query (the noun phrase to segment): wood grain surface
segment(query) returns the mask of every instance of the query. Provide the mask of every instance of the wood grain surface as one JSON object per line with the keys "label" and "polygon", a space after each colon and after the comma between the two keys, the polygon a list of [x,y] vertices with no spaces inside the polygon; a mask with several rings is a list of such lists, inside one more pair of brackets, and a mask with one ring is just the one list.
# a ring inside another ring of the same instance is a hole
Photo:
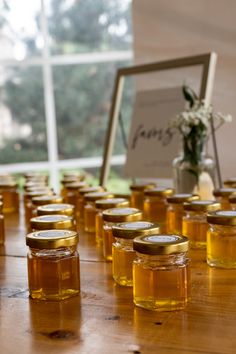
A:
{"label": "wood grain surface", "polygon": [[42,302],[34,301],[28,298],[26,250],[24,238],[25,233],[23,224],[15,215],[7,218],[7,228],[6,245],[1,248],[0,265],[0,354],[33,353],[66,353],[70,354],[79,353],[131,353],[136,354],[143,353],[205,353],[210,354],[235,353],[236,303],[236,270],[228,270],[214,269],[207,266],[204,251],[191,252],[192,266],[192,298],[185,311],[163,312],[152,312],[135,307],[132,300],[132,289],[118,286],[113,282],[111,274],[111,263],[107,263],[102,260],[101,249],[96,247],[93,235],[80,232],[80,243],[78,248],[81,256],[81,295],[62,302]]}

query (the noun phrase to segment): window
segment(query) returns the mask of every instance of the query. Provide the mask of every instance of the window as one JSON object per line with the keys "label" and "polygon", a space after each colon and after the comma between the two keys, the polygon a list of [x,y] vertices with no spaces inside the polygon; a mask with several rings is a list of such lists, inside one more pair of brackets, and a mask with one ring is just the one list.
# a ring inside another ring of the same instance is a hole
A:
{"label": "window", "polygon": [[[1,0],[0,29],[0,153],[1,171],[18,172],[29,170],[49,170],[52,185],[58,185],[58,170],[65,168],[94,168],[101,165],[104,140],[107,125],[110,100],[116,67],[127,65],[132,59],[131,7],[130,0],[41,0],[19,2],[11,0]],[[118,146],[117,151],[123,151]]]}

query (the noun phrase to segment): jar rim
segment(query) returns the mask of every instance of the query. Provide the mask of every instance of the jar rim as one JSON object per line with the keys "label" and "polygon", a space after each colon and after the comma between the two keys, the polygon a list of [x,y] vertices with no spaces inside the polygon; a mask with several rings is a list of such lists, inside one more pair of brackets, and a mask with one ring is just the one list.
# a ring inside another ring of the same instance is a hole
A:
{"label": "jar rim", "polygon": [[136,221],[141,220],[142,216],[142,211],[136,208],[126,207],[121,207],[119,208],[113,208],[104,210],[102,214],[103,214],[103,220],[105,221],[118,223],[128,221]]}
{"label": "jar rim", "polygon": [[236,226],[236,211],[232,210],[221,210],[213,212],[207,214],[207,222],[210,224],[215,224],[229,226]]}
{"label": "jar rim", "polygon": [[155,188],[147,190],[144,191],[145,196],[170,196],[174,193],[174,189],[172,188],[158,187],[156,188]]}
{"label": "jar rim", "polygon": [[95,205],[98,209],[102,209],[103,210],[112,208],[117,207],[126,207],[130,204],[128,200],[124,198],[109,198],[107,199],[100,199],[95,201]]}
{"label": "jar rim", "polygon": [[74,212],[74,205],[70,204],[59,203],[55,204],[54,203],[50,204],[45,204],[41,206],[37,207],[37,212],[39,216],[43,215],[58,214],[56,213],[60,214],[65,213],[65,215],[72,216]]}
{"label": "jar rim", "polygon": [[232,193],[236,192],[236,188],[221,188],[213,190],[213,195],[217,197],[227,197],[231,195]]}
{"label": "jar rim", "polygon": [[57,195],[40,195],[42,196],[37,196],[32,198],[32,203],[36,205],[43,205],[51,203],[62,203],[63,199],[61,196]]}
{"label": "jar rim", "polygon": [[105,191],[100,191],[102,192],[93,192],[84,194],[84,197],[85,201],[92,201],[96,202],[94,201],[101,199],[105,199],[112,198],[113,196],[113,194],[109,192]]}
{"label": "jar rim", "polygon": [[199,195],[195,194],[181,193],[179,194],[175,194],[169,197],[167,197],[167,202],[169,203],[180,204],[184,204],[182,203],[192,201],[194,200],[198,200],[200,199]]}
{"label": "jar rim", "polygon": [[78,241],[78,236],[77,232],[68,230],[58,230],[52,229],[54,230],[46,230],[38,231],[31,233],[26,236],[26,245],[32,248],[45,249],[52,249],[56,248],[67,247],[75,245],[77,245]]}
{"label": "jar rim", "polygon": [[219,202],[210,200],[193,200],[195,201],[187,202],[186,202],[183,204],[185,212],[186,211],[199,211],[207,212],[219,210],[221,206]]}
{"label": "jar rim", "polygon": [[120,223],[112,227],[112,230],[113,236],[118,238],[133,239],[138,236],[153,235],[159,233],[160,229],[159,224],[154,223],[146,221],[129,221],[131,222],[126,222]]}
{"label": "jar rim", "polygon": [[62,229],[71,228],[73,225],[73,218],[70,216],[59,214],[52,214],[50,215],[43,215],[35,217],[30,219],[30,224],[32,229],[38,229],[42,230],[53,229]]}
{"label": "jar rim", "polygon": [[132,190],[143,191],[146,189],[155,188],[156,186],[157,185],[153,182],[142,182],[144,183],[139,183],[130,185],[130,189]]}

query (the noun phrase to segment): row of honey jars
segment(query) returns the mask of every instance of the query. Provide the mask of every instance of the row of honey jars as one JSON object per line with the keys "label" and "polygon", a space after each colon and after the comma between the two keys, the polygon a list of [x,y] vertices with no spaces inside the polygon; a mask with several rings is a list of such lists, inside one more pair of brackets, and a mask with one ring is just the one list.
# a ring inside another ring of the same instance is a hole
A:
{"label": "row of honey jars", "polygon": [[107,209],[103,211],[103,220],[104,224],[103,229],[103,254],[104,258],[108,261],[112,261],[112,244],[113,244],[115,240],[112,231],[112,227],[119,223],[133,221],[138,221],[142,220],[142,213],[139,209],[135,208],[128,208],[123,207],[125,208],[117,208]]}
{"label": "row of honey jars", "polygon": [[113,260],[112,265],[113,278],[119,285],[126,286],[133,286],[132,266],[135,256],[135,252],[133,249],[133,241],[135,237],[147,235],[153,235],[159,233],[160,229],[158,224],[151,223],[146,221],[134,221],[128,222],[120,223],[112,227],[112,233],[115,240],[112,246],[112,256]]}
{"label": "row of honey jars", "polygon": [[96,230],[95,231],[96,243],[101,244],[103,243],[103,228],[104,224],[103,217],[103,211],[107,209],[129,207],[130,201],[124,198],[109,198],[107,199],[102,199],[96,200],[95,205],[97,212],[96,216],[95,225]]}
{"label": "row of honey jars", "polygon": [[97,200],[108,199],[113,197],[113,194],[109,192],[103,191],[99,192],[95,192],[84,194],[84,204],[85,202],[84,209],[84,230],[89,233],[95,233],[96,229],[96,215],[98,211],[95,204]]}
{"label": "row of honey jars", "polygon": [[46,230],[42,231],[39,231],[28,234],[26,238],[26,243],[29,247],[28,258],[28,277],[29,291],[31,298],[39,300],[52,300],[59,301],[77,295],[80,291],[80,271],[79,256],[77,251],[78,235],[75,231],[63,230]]}

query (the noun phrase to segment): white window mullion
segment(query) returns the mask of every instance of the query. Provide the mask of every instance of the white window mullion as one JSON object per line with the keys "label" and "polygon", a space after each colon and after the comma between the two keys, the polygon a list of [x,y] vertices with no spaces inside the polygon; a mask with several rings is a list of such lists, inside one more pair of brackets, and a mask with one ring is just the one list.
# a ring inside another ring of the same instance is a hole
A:
{"label": "white window mullion", "polygon": [[41,20],[42,32],[44,41],[43,56],[43,73],[44,91],[45,113],[46,121],[47,141],[48,153],[49,169],[51,185],[57,190],[59,185],[59,179],[57,166],[58,158],[57,128],[56,120],[55,105],[53,84],[52,69],[50,62],[50,52],[49,47],[47,22],[44,3],[44,0],[41,0],[41,5],[42,9],[41,14]]}

